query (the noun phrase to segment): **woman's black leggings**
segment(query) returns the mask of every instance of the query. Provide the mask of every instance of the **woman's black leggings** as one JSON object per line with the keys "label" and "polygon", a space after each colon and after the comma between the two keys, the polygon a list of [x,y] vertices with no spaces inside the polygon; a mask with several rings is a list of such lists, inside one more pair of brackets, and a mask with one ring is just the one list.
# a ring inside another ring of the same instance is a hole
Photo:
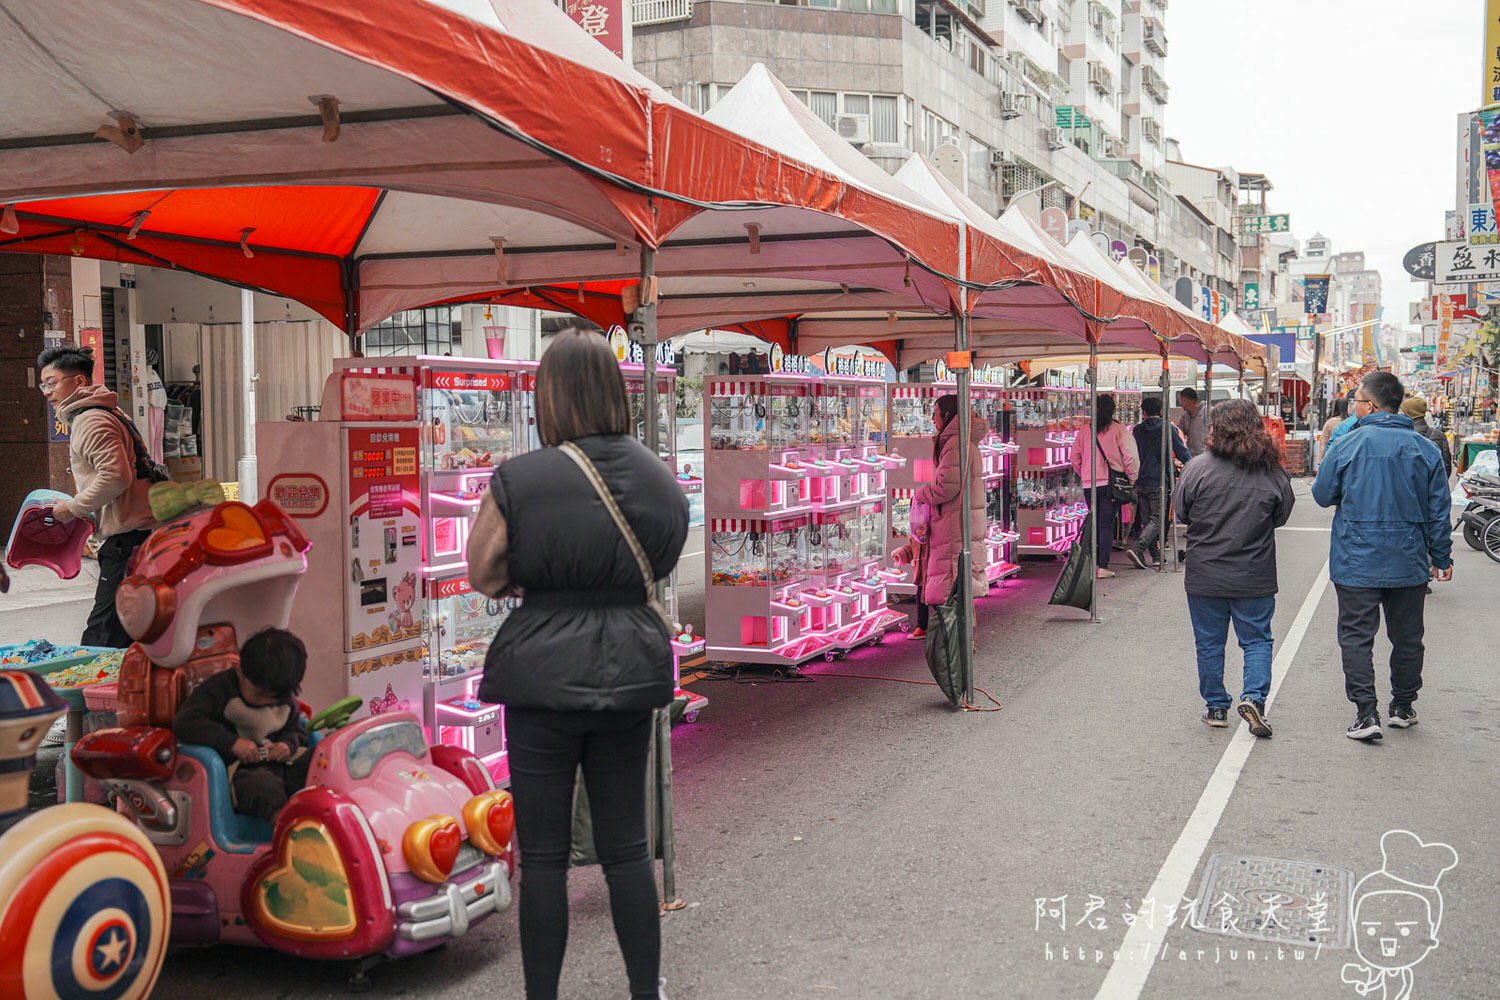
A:
{"label": "woman's black leggings", "polygon": [[559,711],[507,708],[504,715],[520,855],[519,928],[527,1000],[555,1000],[568,936],[567,880],[576,769],[581,765],[590,806],[595,847],[607,882],[613,923],[625,961],[632,998],[656,998],[660,961],[659,899],[647,843],[646,768],[652,722],[651,711],[613,712]]}

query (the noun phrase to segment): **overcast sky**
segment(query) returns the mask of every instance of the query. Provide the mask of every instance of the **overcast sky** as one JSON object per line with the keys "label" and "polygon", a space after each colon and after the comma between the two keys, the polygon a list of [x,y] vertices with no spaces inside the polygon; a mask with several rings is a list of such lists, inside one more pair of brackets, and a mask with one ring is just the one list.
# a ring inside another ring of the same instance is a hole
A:
{"label": "overcast sky", "polygon": [[1289,213],[1295,237],[1304,241],[1319,230],[1332,241],[1335,252],[1364,250],[1368,266],[1381,270],[1386,320],[1405,325],[1408,305],[1420,290],[1400,266],[1405,251],[1415,244],[1442,238],[1443,211],[1454,207],[1457,113],[1479,105],[1484,0],[1182,0],[1171,5],[1164,19],[1170,48],[1164,75],[1171,89],[1165,132],[1180,140],[1186,161],[1266,174],[1273,185],[1267,204],[1272,212]]}

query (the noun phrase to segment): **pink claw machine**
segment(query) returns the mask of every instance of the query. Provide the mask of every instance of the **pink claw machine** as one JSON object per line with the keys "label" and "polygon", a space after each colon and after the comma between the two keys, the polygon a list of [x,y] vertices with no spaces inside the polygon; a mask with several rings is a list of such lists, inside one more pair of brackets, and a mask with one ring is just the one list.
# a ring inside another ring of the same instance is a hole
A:
{"label": "pink claw machine", "polygon": [[1089,394],[1087,388],[1062,385],[1046,387],[1008,390],[1007,397],[1014,406],[1018,465],[1016,480],[1016,530],[1019,535],[1017,550],[1022,555],[1065,555],[1080,530],[1088,512],[1082,488],[1070,462],[1074,442],[1080,432],[1087,434]]}
{"label": "pink claw machine", "polygon": [[813,494],[834,489],[821,481],[835,474],[809,439],[809,419],[812,382],[806,375],[805,359],[785,358],[782,363],[796,372],[705,378],[706,581],[706,651],[711,658],[739,662],[795,666],[832,648],[832,639],[812,628],[812,606],[805,595],[811,589],[809,545]]}
{"label": "pink claw machine", "polygon": [[[888,555],[906,544],[910,534],[910,510],[917,488],[934,479],[933,442],[935,432],[934,409],[936,398],[956,391],[956,382],[940,381],[929,383],[898,382],[887,387],[887,454],[901,462],[891,467],[887,475],[887,485],[890,531]],[[915,571],[911,566],[898,566],[886,559],[889,571],[900,576],[889,584],[889,593],[916,594]]]}
{"label": "pink claw machine", "polygon": [[[680,469],[677,458],[676,383],[675,358],[669,343],[658,344],[657,361],[657,454],[665,461],[685,495],[702,494],[704,484],[700,470]],[[620,370],[624,379],[630,413],[631,434],[649,446],[645,432],[645,369],[639,359],[641,345],[631,342],[627,347],[633,360],[620,363]],[[682,660],[705,652],[706,642],[703,636],[694,634],[689,623],[671,637],[674,662],[674,676],[680,678]],[[676,693],[689,699],[683,717],[691,723],[708,703],[707,697],[678,686]],[[674,570],[667,588],[666,609],[673,620],[678,621],[676,574]]]}
{"label": "pink claw machine", "polygon": [[973,407],[983,418],[988,429],[984,438],[979,442],[986,501],[986,519],[987,575],[992,584],[1018,573],[1016,545],[1020,537],[1015,524],[1015,472],[1019,448],[1015,440],[1013,406],[1007,401],[1001,373],[994,369],[976,369],[971,387]]}

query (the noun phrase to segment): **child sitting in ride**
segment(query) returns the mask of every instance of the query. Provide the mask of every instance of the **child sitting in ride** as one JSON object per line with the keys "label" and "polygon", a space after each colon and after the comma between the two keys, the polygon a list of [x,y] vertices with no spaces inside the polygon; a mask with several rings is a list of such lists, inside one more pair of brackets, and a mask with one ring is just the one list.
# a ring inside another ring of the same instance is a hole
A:
{"label": "child sitting in ride", "polygon": [[273,823],[290,796],[305,785],[309,768],[308,737],[296,698],[306,667],[305,645],[289,631],[268,627],[249,638],[241,649],[239,666],[214,675],[193,690],[174,717],[172,729],[179,741],[208,747],[218,753],[229,767],[230,786],[236,810]]}

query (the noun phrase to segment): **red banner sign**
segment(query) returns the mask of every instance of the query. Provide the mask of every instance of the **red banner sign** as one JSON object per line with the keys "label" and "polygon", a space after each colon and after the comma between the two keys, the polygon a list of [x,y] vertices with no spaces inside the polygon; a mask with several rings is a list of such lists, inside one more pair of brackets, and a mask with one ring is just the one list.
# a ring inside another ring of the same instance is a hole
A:
{"label": "red banner sign", "polygon": [[502,372],[472,372],[428,371],[429,385],[438,389],[503,391],[511,389],[512,379],[510,374]]}
{"label": "red banner sign", "polygon": [[622,0],[567,0],[565,7],[567,13],[587,34],[591,35],[617,57],[624,59],[624,27],[625,7]]}

